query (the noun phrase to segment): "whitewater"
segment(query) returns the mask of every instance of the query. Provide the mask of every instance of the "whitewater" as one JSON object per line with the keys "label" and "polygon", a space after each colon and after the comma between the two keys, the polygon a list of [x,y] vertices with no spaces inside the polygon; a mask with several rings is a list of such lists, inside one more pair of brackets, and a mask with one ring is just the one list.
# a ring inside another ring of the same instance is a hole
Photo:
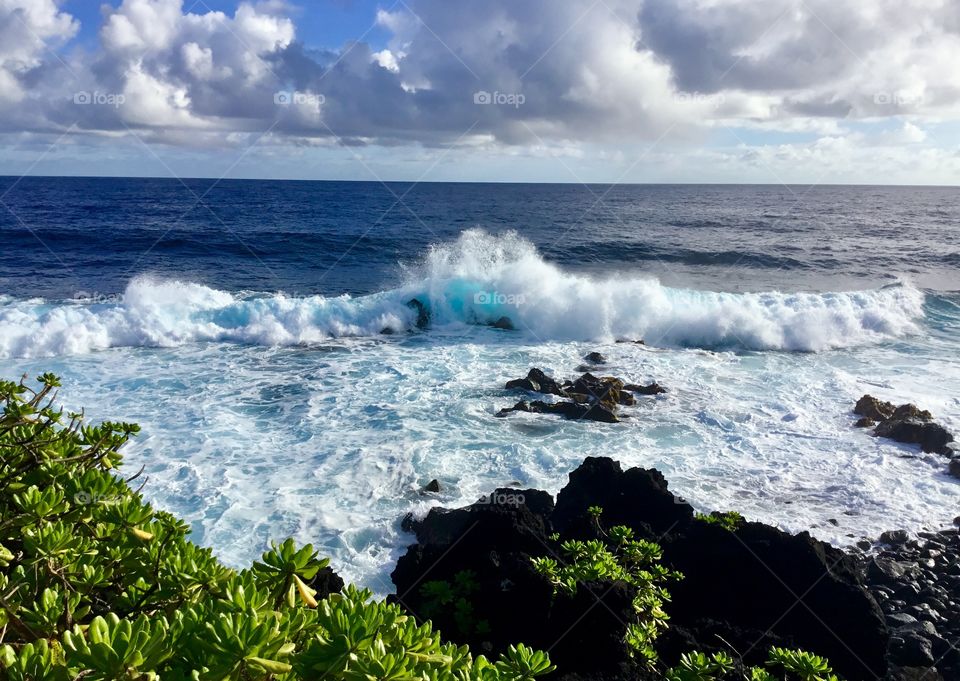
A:
{"label": "whitewater", "polygon": [[[953,431],[960,430],[960,375],[956,363],[960,300],[951,294],[921,289],[907,278],[878,287],[832,292],[722,292],[669,285],[634,269],[581,273],[545,259],[533,244],[516,234],[469,230],[405,263],[394,285],[361,295],[294,295],[277,291],[230,291],[205,282],[143,274],[132,279],[121,294],[81,293],[69,299],[6,296],[0,300],[0,374],[7,378],[53,370],[63,376],[65,407],[86,410],[87,419],[140,422],[144,432],[127,448],[127,470],[145,469],[147,499],[187,519],[196,538],[234,565],[249,563],[270,541],[291,535],[329,555],[338,572],[383,594],[392,591],[388,571],[411,538],[398,525],[406,513],[469,503],[500,485],[557,490],[585,456],[612,456],[628,466],[658,467],[674,489],[700,510],[739,510],[743,515],[845,545],[895,527],[916,531],[948,525],[960,504],[959,482],[945,474],[943,459],[853,429],[851,407],[862,393],[921,404]],[[498,420],[493,414],[524,396],[502,387],[536,365],[559,378],[572,378],[590,350],[608,356],[602,371],[640,384],[655,380],[669,389],[665,395],[644,398],[617,424],[571,422],[529,413]],[[442,493],[421,495],[422,486],[436,477]],[[430,325],[419,329],[416,299],[429,315]],[[507,316],[514,331],[489,326]]]}
{"label": "whitewater", "polygon": [[189,343],[218,341],[266,345],[311,345],[332,339],[417,330],[418,310],[410,301],[417,300],[429,314],[432,328],[450,330],[458,326],[491,324],[504,317],[530,340],[608,341],[620,338],[641,338],[654,345],[719,349],[815,351],[866,344],[917,332],[925,295],[907,281],[872,290],[829,293],[729,293],[671,288],[652,278],[616,273],[601,278],[569,273],[540,257],[533,244],[514,233],[492,236],[481,230],[468,230],[455,243],[433,246],[422,263],[408,267],[403,286],[363,296],[293,296],[282,293],[231,293],[197,283],[139,278],[132,281],[123,294],[106,296],[82,291],[71,301],[0,299],[0,357],[26,358],[85,353],[115,347],[171,347]]}

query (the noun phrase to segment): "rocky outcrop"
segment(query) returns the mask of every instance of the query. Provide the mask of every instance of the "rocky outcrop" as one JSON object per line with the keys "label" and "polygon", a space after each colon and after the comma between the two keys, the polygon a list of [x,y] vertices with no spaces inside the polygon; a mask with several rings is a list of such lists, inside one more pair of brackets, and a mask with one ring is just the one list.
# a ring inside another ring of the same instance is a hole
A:
{"label": "rocky outcrop", "polygon": [[[598,377],[588,372],[573,380],[567,380],[560,383],[538,368],[532,368],[526,377],[509,381],[504,386],[508,389],[519,389],[562,397],[570,401],[551,403],[540,401],[519,401],[512,407],[501,409],[496,415],[501,418],[518,411],[559,415],[571,419],[583,419],[614,423],[619,421],[618,407],[636,405],[634,394],[654,395],[666,392],[658,383],[652,383],[647,386],[625,383],[617,377]],[[602,357],[599,353],[590,353],[587,358],[594,355]]]}
{"label": "rocky outcrop", "polygon": [[614,411],[604,404],[589,404],[564,401],[553,403],[538,401],[528,402],[523,400],[518,402],[512,407],[502,409],[497,412],[496,417],[505,417],[514,412],[522,412],[558,415],[571,420],[581,420],[596,421],[608,423],[616,423],[621,421]]}
{"label": "rocky outcrop", "polygon": [[960,679],[960,652],[955,644],[960,638],[960,530],[952,529],[937,533],[921,533],[916,541],[901,531],[883,534],[883,545],[877,553],[862,559],[862,570],[869,589],[880,603],[891,632],[888,651],[889,661],[895,668],[891,678],[904,679]]}
{"label": "rocky outcrop", "polygon": [[877,422],[885,420],[891,416],[895,410],[895,406],[891,403],[881,401],[870,395],[865,395],[857,401],[854,409],[854,413],[860,416],[865,417]]}
{"label": "rocky outcrop", "polygon": [[546,394],[551,394],[566,397],[566,393],[558,382],[546,374],[539,368],[534,368],[530,370],[525,378],[508,381],[505,386],[508,389],[519,389]]}
{"label": "rocky outcrop", "polygon": [[548,494],[533,490],[497,490],[492,499],[458,510],[433,509],[422,521],[406,520],[405,527],[415,532],[418,543],[409,548],[392,575],[400,602],[415,614],[431,609],[429,589],[422,589],[424,581],[442,580],[454,584],[460,574],[470,571],[477,586],[470,596],[471,620],[485,625],[465,631],[452,608],[432,613],[435,625],[449,637],[494,652],[517,640],[536,647],[549,648],[561,678],[648,678],[634,667],[622,643],[633,587],[622,583],[581,584],[576,596],[555,595],[531,568],[531,557],[559,555],[559,540],[598,537],[598,525],[588,507],[601,506],[603,527],[626,524],[640,537],[661,543],[666,564],[685,573],[685,578],[669,587],[674,599],[665,607],[671,618],[669,631],[657,640],[663,662],[671,664],[689,649],[740,651],[748,663],[764,663],[768,645],[794,645],[829,656],[836,672],[848,679],[882,678],[886,671],[887,630],[879,607],[862,583],[854,559],[806,534],[792,535],[758,523],[746,523],[734,531],[698,520],[689,505],[672,494],[659,471],[636,468],[625,470],[609,458],[589,458],[574,472],[554,503]]}
{"label": "rocky outcrop", "polygon": [[940,454],[952,460],[948,465],[948,472],[956,477],[960,477],[960,465],[957,461],[959,454],[954,443],[954,436],[941,425],[935,422],[931,413],[912,404],[904,404],[897,407],[888,402],[882,402],[869,395],[865,395],[855,404],[854,413],[862,416],[855,424],[858,427],[871,427],[877,421],[873,431],[874,435],[891,439],[902,443],[919,445],[923,452]]}

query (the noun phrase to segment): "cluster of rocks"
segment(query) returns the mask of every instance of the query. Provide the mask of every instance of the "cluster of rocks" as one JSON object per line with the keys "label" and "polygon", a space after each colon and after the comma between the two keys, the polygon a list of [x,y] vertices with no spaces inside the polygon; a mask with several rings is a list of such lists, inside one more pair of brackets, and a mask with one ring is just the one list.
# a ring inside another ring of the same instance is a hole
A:
{"label": "cluster of rocks", "polygon": [[[912,539],[903,531],[888,532],[881,536],[882,546],[878,552],[863,560],[863,574],[868,587],[880,604],[891,632],[888,649],[888,660],[894,668],[893,678],[935,681],[960,678],[960,529],[950,529],[937,533],[920,533],[919,539]],[[960,528],[960,516],[954,522]]]}
{"label": "cluster of rocks", "polygon": [[[561,679],[643,679],[659,677],[636,666],[623,640],[636,588],[624,582],[582,583],[574,595],[553,594],[550,585],[532,568],[531,557],[560,555],[560,540],[598,538],[599,527],[588,508],[602,506],[603,526],[628,525],[638,537],[662,544],[665,564],[684,573],[685,578],[669,587],[673,599],[666,605],[671,627],[656,640],[662,662],[674,665],[683,652],[723,650],[751,664],[763,664],[770,645],[797,646],[829,657],[836,673],[847,679],[883,678],[887,671],[888,629],[874,595],[864,586],[857,558],[803,534],[792,535],[759,523],[745,523],[735,530],[698,520],[690,506],[670,492],[665,478],[655,469],[623,469],[609,458],[587,458],[555,499],[540,490],[503,489],[469,507],[452,510],[433,508],[422,521],[407,517],[402,525],[418,539],[399,560],[392,576],[397,592],[395,599],[417,617],[431,620],[449,639],[473,645],[477,651],[495,653],[518,641],[550,651]],[[475,583],[469,596],[470,622],[484,622],[484,627],[464,627],[464,617],[454,608],[431,609],[431,594],[422,584],[436,580],[455,584],[467,572]]]}
{"label": "cluster of rocks", "polygon": [[[637,403],[635,395],[654,395],[666,392],[657,382],[646,385],[626,383],[622,379],[610,376],[598,377],[588,371],[576,379],[559,382],[538,368],[532,368],[526,377],[509,381],[504,385],[508,389],[517,389],[561,397],[565,400],[554,402],[520,400],[512,407],[501,409],[496,415],[503,418],[513,412],[545,413],[559,415],[569,419],[583,419],[611,423],[620,422],[618,411],[620,406],[631,406]],[[590,353],[584,358],[595,364],[602,364],[606,359],[598,353]]]}
{"label": "cluster of rocks", "polygon": [[874,435],[891,439],[897,442],[920,445],[923,452],[940,454],[949,459],[948,468],[951,475],[960,478],[960,448],[954,440],[954,436],[941,425],[935,422],[931,413],[912,404],[904,404],[897,406],[889,402],[882,401],[870,395],[865,395],[856,402],[854,413],[861,417],[855,424],[859,428],[873,428]]}

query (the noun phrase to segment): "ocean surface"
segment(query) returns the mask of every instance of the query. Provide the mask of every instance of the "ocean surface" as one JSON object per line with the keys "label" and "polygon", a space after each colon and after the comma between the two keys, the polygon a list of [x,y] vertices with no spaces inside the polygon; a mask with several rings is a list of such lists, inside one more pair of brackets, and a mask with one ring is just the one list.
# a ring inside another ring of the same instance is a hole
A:
{"label": "ocean surface", "polygon": [[[946,476],[944,459],[852,429],[852,405],[865,391],[887,400],[917,402],[955,432],[960,428],[960,190],[954,188],[431,184],[9,177],[0,179],[0,377],[59,372],[66,406],[86,409],[88,420],[136,420],[143,432],[127,450],[127,472],[145,468],[148,499],[190,521],[195,537],[233,565],[247,563],[272,540],[292,535],[319,548],[345,576],[384,594],[392,590],[388,574],[410,538],[398,528],[404,513],[469,503],[498,485],[559,489],[585,455],[603,455],[665,472],[672,488],[701,510],[729,510],[843,545],[899,527],[913,531],[947,525],[960,509],[960,481]],[[493,414],[521,398],[501,386],[536,365],[560,378],[573,377],[586,351],[608,355],[606,372],[636,382],[659,381],[669,393],[641,399],[621,424],[582,423],[524,413],[498,420]],[[410,299],[421,300],[431,315],[430,327],[420,331]],[[442,494],[427,498],[418,492],[433,477],[442,482]],[[514,332],[487,326],[504,315],[513,320]],[[614,341],[643,338],[646,346]]]}

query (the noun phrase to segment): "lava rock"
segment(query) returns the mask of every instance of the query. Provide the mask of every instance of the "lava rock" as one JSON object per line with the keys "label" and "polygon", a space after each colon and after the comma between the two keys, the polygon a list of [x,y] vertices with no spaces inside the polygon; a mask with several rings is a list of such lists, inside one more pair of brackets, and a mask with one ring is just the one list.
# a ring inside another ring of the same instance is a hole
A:
{"label": "lava rock", "polygon": [[441,493],[441,485],[437,479],[432,479],[423,489],[423,491],[429,493]]}
{"label": "lava rock", "polygon": [[631,392],[643,395],[654,395],[666,393],[666,389],[661,386],[656,382],[654,382],[646,386],[637,384],[624,384],[623,389]]}
{"label": "lava rock", "polygon": [[307,585],[316,591],[315,599],[320,600],[326,598],[331,594],[338,593],[342,590],[345,584],[343,580],[331,567],[327,566],[322,568],[315,574],[313,578],[307,581]]}
{"label": "lava rock", "polygon": [[554,379],[550,377],[539,368],[531,368],[525,378],[508,381],[505,386],[508,389],[522,389],[534,392],[557,395],[563,397],[567,397],[567,394],[561,385]]}
{"label": "lava rock", "polygon": [[[626,625],[632,618],[632,586],[611,582],[579,584],[575,595],[553,594],[549,584],[532,569],[531,557],[554,555],[559,548],[551,533],[556,530],[562,538],[598,539],[601,531],[588,507],[601,506],[603,527],[625,524],[639,537],[662,543],[665,564],[686,574],[684,579],[669,587],[674,599],[665,607],[672,620],[669,631],[656,642],[665,664],[675,664],[681,651],[727,649],[717,635],[739,650],[749,650],[745,662],[763,665],[769,644],[797,646],[828,656],[838,674],[850,679],[883,677],[886,672],[887,629],[878,606],[859,580],[854,559],[804,534],[794,536],[758,523],[747,523],[734,532],[695,519],[692,507],[670,493],[666,480],[658,471],[633,468],[625,471],[610,458],[588,458],[571,474],[555,503],[546,493],[524,490],[525,502],[476,504],[460,510],[432,509],[423,521],[408,523],[419,541],[400,559],[393,574],[398,601],[419,617],[430,606],[429,595],[420,588],[424,581],[443,580],[452,583],[467,570],[478,585],[470,599],[473,609],[471,620],[490,624],[483,630],[460,631],[453,608],[440,608],[430,616],[445,638],[494,653],[519,640],[535,647],[549,648],[561,679],[647,679],[622,646]],[[518,494],[517,490],[497,490],[496,494]]]}
{"label": "lava rock", "polygon": [[953,436],[942,426],[936,423],[916,417],[899,418],[893,417],[881,423],[875,428],[874,433],[878,436],[886,437],[902,443],[919,444],[924,452],[931,453],[941,453],[946,451],[946,445],[953,441]]}
{"label": "lava rock", "polygon": [[883,421],[892,416],[895,410],[895,406],[889,402],[883,402],[868,394],[866,394],[857,401],[854,410],[855,414],[866,417],[878,422]]}
{"label": "lava rock", "polygon": [[936,660],[933,653],[931,642],[919,633],[910,632],[902,635],[898,634],[891,638],[891,661],[895,664],[904,666],[917,667],[930,666],[934,664]]}
{"label": "lava rock", "polygon": [[880,536],[880,541],[886,544],[895,545],[895,546],[905,544],[909,539],[909,534],[904,530],[884,531]]}
{"label": "lava rock", "polygon": [[527,402],[522,400],[511,408],[501,409],[496,415],[501,418],[513,411],[523,411],[531,413],[550,414],[557,415],[570,420],[580,420],[595,421],[607,423],[616,423],[620,421],[619,416],[606,406],[601,404],[584,404],[566,401],[551,403],[540,401]]}
{"label": "lava rock", "polygon": [[428,328],[430,324],[430,313],[428,308],[418,298],[414,298],[406,302],[406,306],[416,311],[417,315],[416,321],[415,323],[417,328],[422,330]]}

